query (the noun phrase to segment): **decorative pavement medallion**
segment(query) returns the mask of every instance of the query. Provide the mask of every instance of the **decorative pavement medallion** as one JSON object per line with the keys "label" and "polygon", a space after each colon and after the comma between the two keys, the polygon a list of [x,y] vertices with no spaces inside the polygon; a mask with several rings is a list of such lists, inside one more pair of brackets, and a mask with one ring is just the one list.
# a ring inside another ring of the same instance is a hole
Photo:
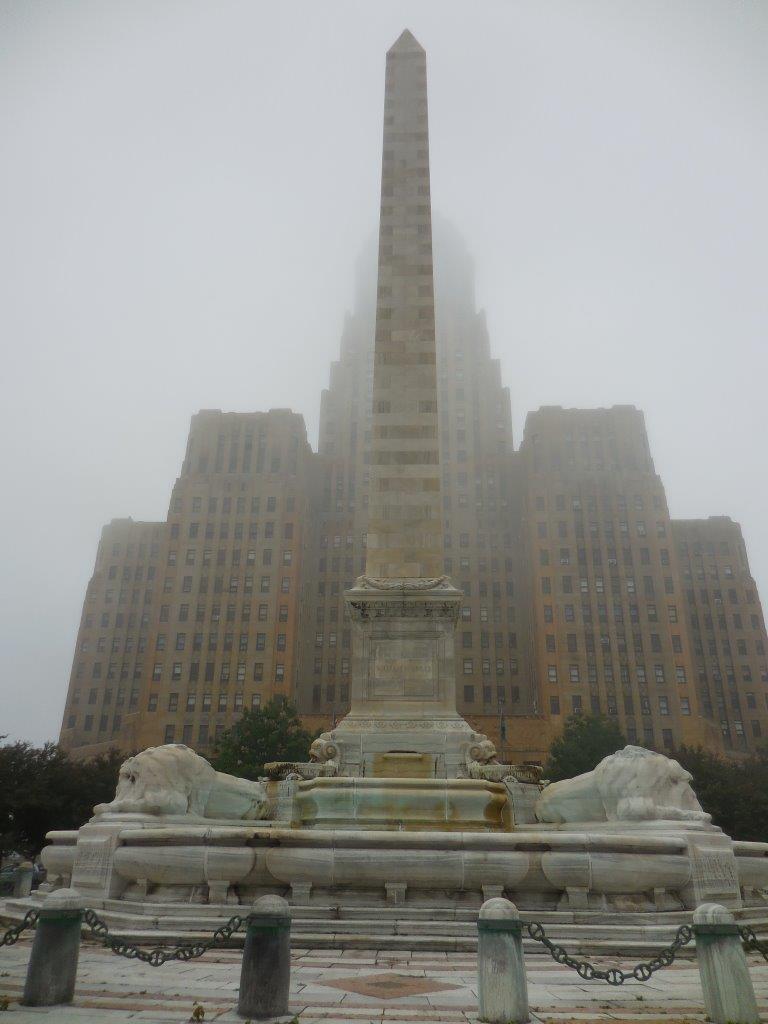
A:
{"label": "decorative pavement medallion", "polygon": [[428,978],[387,972],[379,974],[315,982],[320,985],[337,988],[361,995],[385,999],[394,999],[440,991],[456,989],[460,986]]}

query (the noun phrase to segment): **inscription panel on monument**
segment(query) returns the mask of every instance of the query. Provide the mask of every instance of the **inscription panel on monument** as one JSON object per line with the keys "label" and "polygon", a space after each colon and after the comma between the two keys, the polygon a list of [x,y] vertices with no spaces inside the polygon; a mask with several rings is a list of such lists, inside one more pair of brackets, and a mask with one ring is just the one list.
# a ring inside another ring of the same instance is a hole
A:
{"label": "inscription panel on monument", "polygon": [[105,885],[109,875],[111,855],[113,851],[113,844],[110,837],[100,838],[93,839],[80,839],[77,845],[72,877],[72,886],[79,888],[99,888]]}
{"label": "inscription panel on monument", "polygon": [[369,697],[375,699],[427,700],[438,698],[438,656],[436,640],[407,637],[372,639],[369,676]]}
{"label": "inscription panel on monument", "polygon": [[699,896],[703,898],[727,895],[739,896],[740,892],[737,869],[733,853],[693,847],[692,854],[693,881]]}

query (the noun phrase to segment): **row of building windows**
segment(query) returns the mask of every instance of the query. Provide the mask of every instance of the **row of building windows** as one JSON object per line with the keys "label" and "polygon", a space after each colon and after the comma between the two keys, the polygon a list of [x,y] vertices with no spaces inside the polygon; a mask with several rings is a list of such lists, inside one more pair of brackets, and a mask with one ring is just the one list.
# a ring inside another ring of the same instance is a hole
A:
{"label": "row of building windows", "polygon": [[[213,651],[219,649],[219,637],[223,638],[222,649],[226,651],[237,649],[241,652],[247,652],[251,641],[255,641],[255,650],[266,650],[267,634],[263,632],[252,634],[242,631],[238,636],[233,631],[221,634],[217,631],[212,631],[207,636],[207,649]],[[110,643],[111,653],[117,653],[121,651],[143,653],[148,649],[148,638],[128,636],[124,638],[113,637]],[[206,635],[202,632],[192,633],[176,632],[173,647],[175,651],[183,651],[188,648],[197,651],[202,650]],[[167,633],[157,633],[155,639],[154,649],[159,652],[169,649]],[[107,652],[107,638],[102,636],[97,639],[93,649],[97,652]],[[280,632],[276,634],[276,645],[278,650],[285,650],[287,634]],[[80,653],[88,653],[91,649],[91,640],[85,637],[79,644]],[[287,615],[284,620],[281,616],[279,621],[287,621]],[[259,621],[266,621],[266,615],[263,620],[259,617]]]}
{"label": "row of building windows", "polygon": [[[219,668],[219,680],[224,683],[233,680],[240,682],[245,681],[247,674],[247,665],[243,661],[234,665],[228,662],[223,662]],[[201,662],[191,662],[188,667],[188,682],[196,682],[200,678]],[[216,674],[216,662],[205,662],[203,670],[203,677],[206,682],[213,681]],[[254,662],[251,671],[253,681],[260,682],[264,679],[264,662]],[[165,676],[165,666],[161,663],[155,663],[153,667],[151,678],[153,682],[162,682]],[[181,680],[184,669],[183,663],[175,662],[171,664],[170,679],[174,681]],[[285,678],[285,665],[281,662],[277,662],[274,666],[274,681],[281,684]]]}
{"label": "row of building windows", "polygon": [[[150,626],[150,613],[143,613],[140,617],[135,613],[131,613],[127,616],[121,612],[115,614],[114,629],[144,627]],[[214,602],[210,607],[210,613],[207,617],[208,605],[198,604],[195,611],[195,621],[201,623],[208,617],[212,623],[220,622],[222,615],[221,604]],[[261,602],[256,609],[256,617],[259,622],[269,622],[270,604]],[[177,612],[177,620],[181,622],[189,621],[191,606],[187,603],[180,603]],[[236,622],[238,604],[228,602],[225,612],[226,622]],[[243,622],[250,621],[252,609],[250,602],[244,602],[240,607],[240,617]],[[159,622],[168,622],[171,618],[171,605],[162,605],[160,609]],[[289,616],[289,605],[281,604],[278,609],[278,621],[287,623]],[[109,629],[111,620],[111,612],[105,612],[100,614],[100,628]],[[83,629],[90,630],[94,624],[94,615],[88,612],[83,619]],[[87,637],[80,640],[79,649],[86,652],[90,649],[91,641]],[[104,650],[107,637],[99,637],[96,650]],[[116,639],[111,640],[113,651]],[[125,638],[127,642],[133,642],[133,638]]]}
{"label": "row of building windows", "polygon": [[[600,537],[602,528],[602,536],[608,539],[614,538],[616,532],[612,521],[606,521],[600,522],[592,520],[587,523],[587,531],[593,540]],[[649,536],[648,527],[644,520],[635,520],[634,525],[635,535],[639,538],[645,538]],[[538,539],[547,539],[549,535],[549,523],[545,521],[537,521],[536,530]],[[667,524],[665,520],[655,521],[654,531],[657,538],[663,539],[667,537]],[[569,537],[569,522],[561,520],[557,522],[557,537],[563,539]],[[586,534],[584,524],[581,519],[577,519],[572,525],[574,534],[578,538],[584,538]],[[631,532],[629,520],[618,520],[618,534],[629,537]]]}
{"label": "row of building windows", "polygon": [[[547,548],[539,548],[539,565],[548,566],[556,563],[551,560],[556,558],[559,565],[565,567],[576,563],[572,558],[571,547],[561,547],[555,552]],[[634,567],[634,553],[631,548],[622,548],[622,558],[624,565],[630,567]],[[616,549],[608,547],[607,552],[607,563],[609,568],[616,568],[618,564]],[[602,566],[602,551],[598,548],[592,548],[592,555],[593,566],[597,568]],[[640,548],[641,565],[651,565],[651,551],[647,548]],[[659,553],[659,560],[662,567],[670,567],[670,562],[668,549],[661,549]],[[578,564],[587,565],[587,548],[579,547],[576,552]]]}
{"label": "row of building windows", "polygon": [[[464,675],[472,675],[475,671],[475,658],[464,658],[462,662],[462,670]],[[493,663],[496,675],[505,675],[507,662],[503,659],[496,659]],[[482,674],[486,675],[491,674],[492,668],[492,663],[491,659],[480,659],[479,662]],[[516,676],[519,672],[519,664],[517,658],[509,659],[509,673]]]}
{"label": "row of building windows", "polygon": [[[166,711],[175,712],[182,708],[187,712],[193,712],[197,710],[206,713],[214,710],[214,695],[210,692],[202,692],[199,702],[197,692],[190,692],[184,695],[177,692],[172,692],[167,695]],[[248,697],[240,690],[230,695],[227,691],[221,691],[216,696],[215,707],[216,711],[221,713],[229,711],[242,712]],[[159,710],[160,697],[159,693],[150,693],[148,697],[147,711],[154,712]],[[261,693],[255,692],[250,695],[250,706],[253,710],[261,705]]]}
{"label": "row of building windows", "polygon": [[[559,577],[562,594],[570,594],[578,592],[584,594],[589,594],[591,590],[589,576],[576,577],[566,574]],[[633,576],[626,576],[623,580],[616,575],[609,578],[611,592],[619,595],[622,591],[622,582],[628,595],[637,595],[637,579]],[[643,591],[646,596],[654,596],[656,588],[656,582],[652,576],[643,576]],[[595,593],[602,594],[606,592],[606,579],[602,576],[594,576],[591,582]],[[549,594],[553,593],[552,577],[543,575],[540,579],[541,594]],[[670,577],[664,577],[664,594],[674,594],[674,580]],[[578,580],[578,591],[574,589],[576,580]]]}
{"label": "row of building windows", "polygon": [[[626,512],[630,506],[641,512],[645,510],[645,499],[643,495],[635,493],[630,500],[625,495],[619,494],[616,498],[616,507],[619,512]],[[570,496],[570,509],[575,512],[581,512],[586,507],[587,512],[597,512],[598,502],[596,497],[590,496],[585,499],[578,495]],[[567,495],[558,494],[554,498],[554,511],[566,511]],[[536,495],[535,500],[535,507],[537,511],[547,511],[547,497],[543,495]],[[662,495],[654,494],[652,498],[653,508],[658,511],[662,511],[666,508]],[[609,497],[602,496],[600,503],[604,511],[610,512],[612,506]]]}
{"label": "row of building windows", "polygon": [[[598,682],[598,669],[595,663],[588,664],[586,679],[582,678],[582,666],[576,663],[568,665],[569,681],[575,683],[585,682],[594,683]],[[665,665],[656,662],[653,667],[653,677],[656,683],[662,685],[667,682]],[[550,663],[547,667],[547,678],[549,683],[556,685],[559,681],[558,666]],[[637,663],[634,667],[636,680],[640,684],[645,684],[648,680],[645,666]],[[675,681],[683,686],[688,681],[685,666],[677,665],[675,669]],[[606,661],[603,665],[603,675],[606,682],[614,682],[613,664]],[[623,683],[628,683],[630,679],[629,665],[621,664],[620,669],[620,678]]]}
{"label": "row of building windows", "polygon": [[[225,515],[233,513],[237,515],[245,515],[247,507],[252,515],[261,515],[261,509],[262,495],[251,496],[249,503],[246,496],[238,496],[234,499],[230,496],[211,496],[206,499],[201,496],[192,496],[190,506],[192,513],[201,513],[205,504],[208,514],[215,515],[220,512]],[[278,506],[278,496],[267,496],[265,505],[266,513],[275,512]],[[172,511],[179,514],[184,511],[184,498],[176,495],[173,502]],[[295,508],[295,496],[287,496],[285,505],[286,513],[292,513]]]}
{"label": "row of building windows", "polygon": [[[230,576],[226,583],[223,576],[214,576],[213,581],[213,593],[228,593],[235,594],[240,591],[241,581],[240,576]],[[258,593],[266,594],[271,592],[272,576],[264,575],[259,578]],[[242,579],[242,591],[245,595],[254,593],[254,575],[246,574]],[[191,593],[193,589],[194,576],[186,575],[181,579],[181,593]],[[209,593],[210,576],[201,576],[198,581],[197,592],[201,594]],[[290,593],[292,577],[288,576],[283,576],[280,581],[280,593]],[[162,593],[172,593],[175,588],[175,577],[165,577]],[[105,593],[105,603],[111,603],[114,593],[108,589]],[[148,603],[151,599],[151,592],[147,592],[150,596]]]}
{"label": "row of building windows", "polygon": [[[548,604],[543,606],[544,620],[547,624],[555,621],[555,612],[561,610],[564,622],[577,622],[577,606],[570,603],[565,603],[561,606],[553,606]],[[644,607],[646,618],[649,623],[659,623],[659,612],[655,603],[646,603]],[[640,606],[633,602],[629,602],[627,606],[629,613],[629,620],[636,623],[640,622]],[[624,621],[624,607],[621,603],[615,602],[611,609],[614,621],[620,623]],[[599,602],[596,607],[599,621],[608,622],[608,605]],[[667,605],[667,621],[672,624],[678,623],[678,613],[676,605]],[[583,603],[580,607],[582,618],[587,623],[592,621],[592,606],[588,603]]]}
{"label": "row of building windows", "polygon": [[[214,540],[216,533],[216,526],[218,522],[218,535],[220,540],[230,540],[230,525],[228,521],[208,521],[204,523],[199,521],[193,521],[187,525],[187,536],[189,540],[197,539]],[[253,541],[259,541],[259,523],[251,520],[248,524],[241,522],[235,522],[231,536],[235,540],[242,540],[246,538]],[[263,538],[270,541],[275,538],[275,521],[265,521],[263,532]],[[283,525],[282,535],[284,540],[291,540],[294,535],[294,522],[288,522]],[[172,523],[170,529],[170,540],[180,540],[182,526],[178,523]]]}

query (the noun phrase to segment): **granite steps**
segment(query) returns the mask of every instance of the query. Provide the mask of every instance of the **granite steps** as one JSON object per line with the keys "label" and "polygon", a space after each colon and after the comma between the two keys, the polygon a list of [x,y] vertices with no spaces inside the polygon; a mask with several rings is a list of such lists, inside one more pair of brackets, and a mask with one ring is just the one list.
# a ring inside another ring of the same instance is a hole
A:
{"label": "granite steps", "polygon": [[[292,907],[292,934],[294,947],[322,949],[377,949],[458,952],[473,952],[477,949],[476,909],[441,907],[351,907],[299,905]],[[653,955],[671,942],[679,925],[690,922],[690,911],[633,914],[598,911],[522,911],[522,919],[541,921],[549,938],[565,945],[571,954],[609,955],[617,952],[641,956]],[[162,943],[189,942],[209,937],[213,930],[247,908],[236,905],[127,903],[115,900],[95,900],[92,905],[116,935],[141,943]],[[739,923],[752,925],[759,937],[768,938],[768,907],[747,907],[735,912]],[[13,922],[20,920],[29,909],[39,904],[40,898],[35,894],[29,899],[8,900],[0,906],[0,917]],[[526,951],[546,953],[541,944],[525,939]],[[243,933],[238,933],[226,944],[236,948],[243,945]]]}

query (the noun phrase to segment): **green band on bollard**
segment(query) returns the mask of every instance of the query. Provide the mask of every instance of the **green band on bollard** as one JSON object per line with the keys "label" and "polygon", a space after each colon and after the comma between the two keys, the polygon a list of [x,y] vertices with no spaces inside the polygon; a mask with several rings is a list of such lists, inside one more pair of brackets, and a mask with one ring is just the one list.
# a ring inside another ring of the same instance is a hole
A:
{"label": "green band on bollard", "polygon": [[67,923],[71,923],[75,921],[81,922],[83,917],[83,911],[78,909],[68,910],[48,910],[42,908],[39,915],[38,922],[53,923],[58,924]]}
{"label": "green band on bollard", "polygon": [[477,924],[479,932],[488,932],[503,933],[517,935],[522,935],[522,922],[518,920],[488,919],[478,918]]}
{"label": "green band on bollard", "polygon": [[704,936],[720,937],[727,936],[739,936],[739,928],[737,924],[725,923],[693,923],[692,928],[695,937]]}

